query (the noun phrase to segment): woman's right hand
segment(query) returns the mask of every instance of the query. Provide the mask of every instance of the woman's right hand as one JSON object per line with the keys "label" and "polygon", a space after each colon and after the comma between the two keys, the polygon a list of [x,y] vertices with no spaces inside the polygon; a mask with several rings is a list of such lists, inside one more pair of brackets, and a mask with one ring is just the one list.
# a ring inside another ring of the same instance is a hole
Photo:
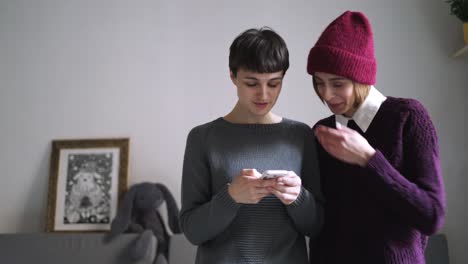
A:
{"label": "woman's right hand", "polygon": [[375,155],[376,151],[368,142],[365,138],[356,131],[347,127],[337,124],[337,129],[320,125],[315,130],[315,134],[319,142],[328,153],[334,157],[346,163],[358,165],[362,167],[365,167],[370,159]]}
{"label": "woman's right hand", "polygon": [[228,192],[233,199],[238,203],[249,204],[255,204],[262,200],[265,197],[272,193],[267,188],[274,185],[276,180],[272,179],[265,180],[261,178],[261,174],[255,169],[243,169],[237,177],[233,181],[228,188]]}

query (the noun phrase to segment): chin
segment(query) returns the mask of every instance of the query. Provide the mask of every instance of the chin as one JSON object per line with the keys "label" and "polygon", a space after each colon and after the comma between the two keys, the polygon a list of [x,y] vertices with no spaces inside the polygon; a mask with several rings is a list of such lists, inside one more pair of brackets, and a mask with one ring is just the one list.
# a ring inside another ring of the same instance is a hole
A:
{"label": "chin", "polygon": [[267,108],[269,109],[257,110],[259,109],[254,109],[250,112],[253,114],[257,116],[264,116],[268,114],[271,110],[271,108]]}
{"label": "chin", "polygon": [[263,117],[267,115],[269,113],[267,112],[253,112],[253,115],[259,117]]}
{"label": "chin", "polygon": [[345,112],[337,109],[335,109],[329,108],[329,109],[333,114],[338,115],[343,115],[344,113]]}
{"label": "chin", "polygon": [[333,114],[338,115],[345,115],[345,113],[349,110],[343,107],[341,107],[333,108],[329,107],[329,109]]}

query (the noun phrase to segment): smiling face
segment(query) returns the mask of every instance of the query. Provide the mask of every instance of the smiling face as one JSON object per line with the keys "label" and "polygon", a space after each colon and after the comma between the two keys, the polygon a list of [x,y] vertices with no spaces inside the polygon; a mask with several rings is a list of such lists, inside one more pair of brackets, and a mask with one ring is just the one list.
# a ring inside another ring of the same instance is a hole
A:
{"label": "smiling face", "polygon": [[246,70],[241,68],[237,72],[236,76],[231,72],[230,76],[232,81],[237,88],[239,110],[246,115],[248,119],[254,119],[259,120],[268,115],[276,102],[280,93],[282,87],[283,71],[268,73],[259,73]]}
{"label": "smiling face", "polygon": [[319,72],[316,72],[313,77],[314,87],[317,93],[322,100],[322,101],[326,103],[330,110],[335,114],[344,115],[348,117],[352,117],[357,108],[356,103],[355,104],[356,99],[354,83],[350,80],[343,77],[331,74]]}

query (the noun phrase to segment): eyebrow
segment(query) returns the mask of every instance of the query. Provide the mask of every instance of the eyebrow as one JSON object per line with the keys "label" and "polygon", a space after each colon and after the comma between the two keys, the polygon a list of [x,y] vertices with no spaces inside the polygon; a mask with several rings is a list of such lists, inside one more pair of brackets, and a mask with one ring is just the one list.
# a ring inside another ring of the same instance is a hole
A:
{"label": "eyebrow", "polygon": [[[254,77],[245,77],[242,79],[247,80],[253,80],[257,81],[260,80]],[[282,77],[275,77],[271,79],[266,80],[269,81],[281,80],[284,78]]]}
{"label": "eyebrow", "polygon": [[330,78],[329,81],[346,80],[347,79],[340,77],[333,77],[335,78]]}

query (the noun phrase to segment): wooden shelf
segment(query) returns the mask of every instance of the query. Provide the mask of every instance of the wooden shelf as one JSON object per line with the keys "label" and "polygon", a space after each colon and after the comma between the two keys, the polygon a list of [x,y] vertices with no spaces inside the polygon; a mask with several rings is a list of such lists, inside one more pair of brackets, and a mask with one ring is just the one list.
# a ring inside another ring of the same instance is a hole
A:
{"label": "wooden shelf", "polygon": [[453,56],[454,57],[459,57],[464,56],[468,54],[468,44],[466,45],[455,53]]}

